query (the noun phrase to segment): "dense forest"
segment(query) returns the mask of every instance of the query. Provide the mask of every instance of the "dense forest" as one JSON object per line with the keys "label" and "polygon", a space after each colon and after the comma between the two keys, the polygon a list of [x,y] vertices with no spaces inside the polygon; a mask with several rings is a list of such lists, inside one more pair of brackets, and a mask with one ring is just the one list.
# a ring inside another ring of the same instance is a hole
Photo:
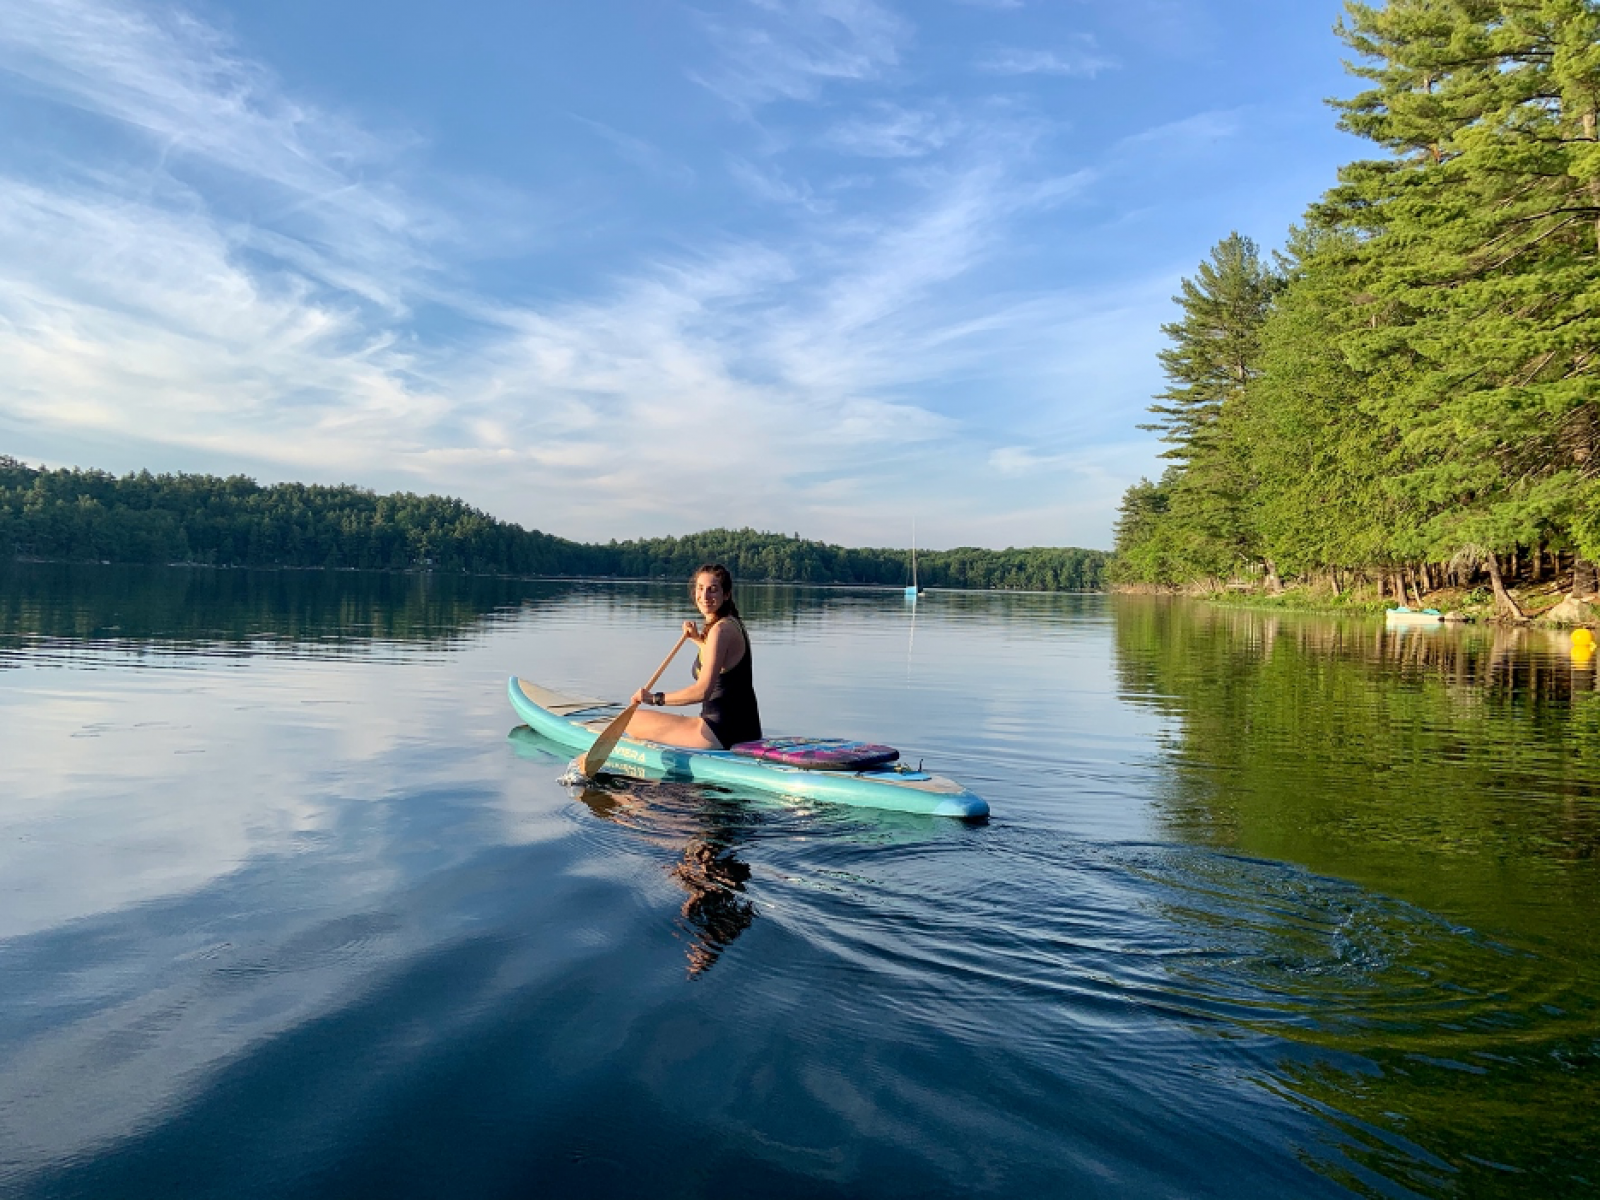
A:
{"label": "dense forest", "polygon": [[[226,566],[353,568],[517,575],[684,578],[702,562],[721,561],[743,580],[902,586],[909,580],[909,553],[900,549],[854,549],[754,530],[712,530],[684,537],[583,544],[497,520],[457,499],[402,493],[382,496],[353,486],[261,485],[249,478],[141,472],[122,476],[82,469],[45,470],[0,455],[0,554],[33,559]],[[1102,587],[1109,553],[1071,548],[961,549],[918,553],[918,579],[928,586],[1038,590],[1096,590]]]}
{"label": "dense forest", "polygon": [[1171,465],[1157,482],[1142,480],[1125,494],[1118,518],[1115,577],[1127,585],[1280,588],[1298,580],[1340,592],[1362,584],[1414,603],[1441,586],[1483,586],[1502,619],[1525,616],[1511,587],[1570,574],[1568,616],[1591,619],[1600,547],[1600,4],[1593,0],[1389,0],[1382,7],[1351,1],[1336,31],[1356,57],[1349,69],[1368,86],[1350,99],[1333,101],[1340,128],[1371,141],[1382,155],[1347,165],[1269,263],[1249,238],[1230,234],[1182,287],[1161,362],[1169,385],[1152,407]]}

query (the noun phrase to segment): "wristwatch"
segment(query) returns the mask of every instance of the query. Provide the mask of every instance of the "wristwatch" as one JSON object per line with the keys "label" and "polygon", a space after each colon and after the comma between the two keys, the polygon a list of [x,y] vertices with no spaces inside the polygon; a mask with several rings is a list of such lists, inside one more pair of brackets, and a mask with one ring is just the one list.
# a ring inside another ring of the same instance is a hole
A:
{"label": "wristwatch", "polygon": [[664,706],[664,702],[665,692],[658,691],[653,694],[652,700],[654,706]]}

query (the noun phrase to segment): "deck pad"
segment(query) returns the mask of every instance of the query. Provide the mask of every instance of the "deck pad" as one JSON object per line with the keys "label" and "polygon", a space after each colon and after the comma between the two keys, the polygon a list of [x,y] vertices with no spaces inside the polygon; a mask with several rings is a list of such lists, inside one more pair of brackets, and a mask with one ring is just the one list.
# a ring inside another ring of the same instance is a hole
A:
{"label": "deck pad", "polygon": [[859,771],[881,766],[898,760],[899,752],[891,747],[845,739],[827,738],[780,737],[736,744],[730,748],[731,753],[810,770]]}

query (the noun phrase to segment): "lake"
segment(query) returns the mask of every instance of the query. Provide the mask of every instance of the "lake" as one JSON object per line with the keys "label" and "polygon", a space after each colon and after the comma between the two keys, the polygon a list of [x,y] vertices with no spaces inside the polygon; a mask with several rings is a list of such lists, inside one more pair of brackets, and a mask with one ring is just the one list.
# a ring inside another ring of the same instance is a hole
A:
{"label": "lake", "polygon": [[[1377,619],[1279,615],[1140,597],[850,590],[742,587],[766,731],[854,736],[888,743],[987,798],[987,824],[866,811],[684,784],[623,781],[575,792],[556,782],[566,763],[516,738],[504,680],[513,673],[559,689],[620,698],[642,683],[692,613],[684,586],[16,564],[0,566],[0,1191],[19,1197],[795,1196],[1545,1196],[1600,1194],[1600,701],[1593,664],[1558,634],[1473,628],[1385,631]],[[687,653],[665,683],[687,682]]]}

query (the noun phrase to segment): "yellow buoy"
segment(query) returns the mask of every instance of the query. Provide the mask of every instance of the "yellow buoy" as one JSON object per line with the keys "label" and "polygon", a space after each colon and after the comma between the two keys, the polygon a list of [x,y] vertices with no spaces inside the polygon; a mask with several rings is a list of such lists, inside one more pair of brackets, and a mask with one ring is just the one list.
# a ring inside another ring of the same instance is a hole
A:
{"label": "yellow buoy", "polygon": [[1585,667],[1589,665],[1595,653],[1595,639],[1590,630],[1583,628],[1575,629],[1571,636],[1571,656],[1574,666]]}

